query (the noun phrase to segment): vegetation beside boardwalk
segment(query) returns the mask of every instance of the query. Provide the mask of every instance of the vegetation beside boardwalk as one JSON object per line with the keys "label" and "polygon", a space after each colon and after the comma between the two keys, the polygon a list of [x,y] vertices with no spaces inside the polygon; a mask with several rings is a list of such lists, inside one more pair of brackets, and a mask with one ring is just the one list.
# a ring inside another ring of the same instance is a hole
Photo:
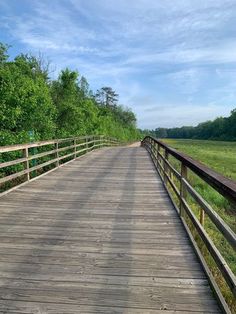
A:
{"label": "vegetation beside boardwalk", "polygon": [[139,132],[136,127],[136,119],[135,115],[129,108],[125,108],[118,104],[118,96],[111,87],[103,87],[95,93],[92,92],[87,81],[84,77],[80,77],[78,72],[68,69],[62,70],[57,79],[52,81],[49,77],[50,66],[43,58],[22,54],[14,58],[14,60],[9,60],[8,51],[8,47],[0,42],[0,146],[18,143],[25,143],[30,141],[30,131],[34,133],[34,140],[42,140],[77,136],[91,134],[102,134],[117,138],[123,141],[130,141],[140,137]]}

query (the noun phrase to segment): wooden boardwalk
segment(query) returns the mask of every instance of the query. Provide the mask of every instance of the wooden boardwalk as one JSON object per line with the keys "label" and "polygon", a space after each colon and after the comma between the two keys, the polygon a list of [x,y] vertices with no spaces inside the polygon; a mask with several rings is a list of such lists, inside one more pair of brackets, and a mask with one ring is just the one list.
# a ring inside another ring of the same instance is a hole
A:
{"label": "wooden boardwalk", "polygon": [[0,313],[48,313],[52,314],[93,313],[105,314],[132,313],[136,314],[173,313],[219,313],[220,311],[210,289],[205,275],[178,217],[158,176],[147,152],[141,147],[103,148],[93,152],[13,191],[1,198],[0,211]]}

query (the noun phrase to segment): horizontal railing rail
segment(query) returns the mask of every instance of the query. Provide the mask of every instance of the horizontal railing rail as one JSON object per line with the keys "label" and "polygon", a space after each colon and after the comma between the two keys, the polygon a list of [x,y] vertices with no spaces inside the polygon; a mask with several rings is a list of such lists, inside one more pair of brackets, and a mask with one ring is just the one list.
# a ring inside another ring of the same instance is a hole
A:
{"label": "horizontal railing rail", "polygon": [[[188,180],[188,172],[190,170],[201,179],[233,204],[236,205],[236,182],[221,175],[199,162],[180,152],[170,147],[164,143],[150,136],[146,136],[142,142],[142,146],[145,147],[150,154],[154,164],[177,210],[195,248],[202,262],[211,284],[225,313],[230,313],[229,308],[225,301],[220,289],[217,285],[213,275],[200,251],[189,227],[188,220],[190,220],[195,231],[203,242],[209,253],[213,259],[234,297],[236,297],[236,277],[230,268],[222,255],[204,228],[205,213],[210,220],[230,246],[236,251],[236,235],[230,227],[225,222],[214,210],[210,205],[195,189]],[[188,195],[190,195],[198,205],[200,209],[200,216],[198,220],[188,201]],[[170,155],[180,163],[180,172],[170,163]]]}
{"label": "horizontal railing rail", "polygon": [[118,146],[120,143],[117,139],[101,135],[88,135],[90,136],[85,136],[36,142],[27,144],[21,144],[4,146],[0,147],[0,183],[1,191],[4,192],[13,186],[18,185],[26,181],[29,181],[41,174],[58,167],[65,163],[73,160],[82,155],[95,149],[107,146]]}

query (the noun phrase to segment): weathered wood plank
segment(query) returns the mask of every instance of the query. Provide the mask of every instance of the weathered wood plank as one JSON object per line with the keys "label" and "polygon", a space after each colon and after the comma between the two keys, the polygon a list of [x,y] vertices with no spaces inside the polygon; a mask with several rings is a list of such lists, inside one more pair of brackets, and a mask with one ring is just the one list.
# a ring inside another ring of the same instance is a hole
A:
{"label": "weathered wood plank", "polygon": [[[94,305],[88,304],[78,305],[68,304],[70,305],[59,303],[61,304],[55,303],[38,302],[24,301],[14,301],[12,300],[6,304],[0,304],[0,309],[3,313],[32,314],[38,313],[57,314],[75,314],[79,313],[88,314],[134,314],[179,314],[183,313],[183,311],[179,311],[163,309],[155,309],[155,310],[144,308],[144,306],[140,309],[137,308],[123,307],[115,305],[109,306]],[[210,308],[209,311],[188,311],[188,313],[195,314],[204,314],[219,313],[219,311],[215,309]]]}
{"label": "weathered wood plank", "polygon": [[213,296],[201,266],[195,255],[177,214],[172,206],[168,196],[161,183],[146,151],[140,147],[104,148],[19,188],[1,198],[0,211],[0,313],[48,313],[53,314],[68,313],[131,313],[135,314],[174,313],[221,313]]}

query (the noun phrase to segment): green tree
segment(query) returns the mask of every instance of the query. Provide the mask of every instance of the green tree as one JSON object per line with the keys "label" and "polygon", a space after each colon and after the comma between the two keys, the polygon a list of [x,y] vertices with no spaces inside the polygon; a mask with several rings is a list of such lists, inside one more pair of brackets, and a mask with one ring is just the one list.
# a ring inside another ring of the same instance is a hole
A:
{"label": "green tree", "polygon": [[139,133],[136,128],[136,118],[133,112],[129,109],[118,105],[118,96],[111,87],[104,87],[100,90],[101,94],[101,98],[97,99],[93,94],[85,77],[79,78],[78,72],[67,69],[63,70],[59,75],[58,79],[50,82],[49,75],[49,63],[44,60],[41,56],[37,57],[30,55],[25,55],[21,54],[12,61],[8,61],[7,45],[0,44],[0,123],[1,129],[0,133],[1,141],[1,145],[13,143],[27,142],[29,140],[28,131],[34,130],[37,139],[40,140],[56,137],[69,137],[88,134],[102,134],[116,137],[125,140],[129,140],[138,136]]}
{"label": "green tree", "polygon": [[104,106],[109,107],[115,107],[117,104],[119,95],[110,87],[103,87],[99,90],[97,90],[97,92],[95,96],[96,98],[97,103]]}
{"label": "green tree", "polygon": [[9,47],[9,46],[2,43],[0,43],[0,65],[5,62],[6,62],[9,56],[8,57],[7,51]]}
{"label": "green tree", "polygon": [[[219,117],[212,121],[207,121],[199,124],[195,127],[189,126],[185,126],[178,128],[157,128],[155,131],[155,136],[162,138],[166,137],[173,138],[184,138],[182,139],[189,138],[197,139],[226,140],[232,141],[236,140],[236,109],[234,109],[229,117]],[[145,135],[147,132],[152,133],[152,131],[146,131]]]}
{"label": "green tree", "polygon": [[75,71],[71,71],[68,69],[66,69],[61,72],[57,81],[52,82],[51,91],[53,100],[57,109],[57,117],[56,121],[57,127],[57,137],[63,136],[80,135],[96,131],[96,127],[98,111],[97,107],[94,102],[93,98],[89,97],[89,93],[87,81],[83,80],[82,86],[78,79],[79,74]]}
{"label": "green tree", "polygon": [[21,55],[12,62],[4,62],[0,68],[0,124],[2,129],[17,133],[25,131],[34,130],[38,138],[49,138],[53,137],[55,128],[54,119],[55,109],[50,96],[49,88],[44,76],[39,73],[35,73],[30,59],[26,56]]}

